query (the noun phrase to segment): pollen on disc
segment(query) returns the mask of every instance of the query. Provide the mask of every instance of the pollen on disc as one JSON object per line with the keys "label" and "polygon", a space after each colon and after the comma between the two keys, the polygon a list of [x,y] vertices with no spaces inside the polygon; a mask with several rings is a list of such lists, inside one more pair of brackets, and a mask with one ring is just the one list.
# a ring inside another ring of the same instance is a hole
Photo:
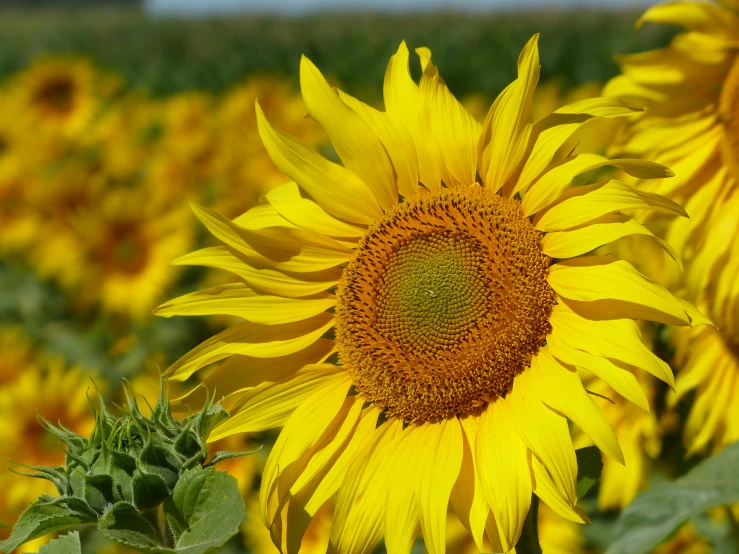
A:
{"label": "pollen on disc", "polygon": [[355,259],[347,265],[339,286],[337,310],[337,343],[340,357],[360,393],[386,410],[387,414],[411,421],[433,421],[456,415],[466,415],[508,391],[514,377],[530,365],[531,358],[544,343],[555,296],[547,281],[549,259],[541,253],[540,234],[523,215],[518,202],[476,190],[462,191],[455,189],[425,195],[401,204],[370,229],[360,243]]}

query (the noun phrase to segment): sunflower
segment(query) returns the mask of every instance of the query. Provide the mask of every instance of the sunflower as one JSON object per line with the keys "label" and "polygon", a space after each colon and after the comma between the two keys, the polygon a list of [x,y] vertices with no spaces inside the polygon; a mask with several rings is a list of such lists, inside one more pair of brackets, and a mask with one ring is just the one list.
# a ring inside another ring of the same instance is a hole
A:
{"label": "sunflower", "polygon": [[690,215],[690,220],[650,220],[648,226],[669,241],[682,254],[687,270],[683,280],[674,280],[674,287],[685,287],[689,298],[710,315],[718,328],[675,334],[674,338],[683,354],[678,361],[682,367],[675,382],[679,398],[694,389],[695,398],[686,429],[686,442],[691,453],[701,449],[712,441],[719,447],[739,438],[739,429],[736,393],[739,382],[739,289],[735,274],[739,266],[739,131],[739,4],[732,0],[717,2],[679,2],[652,7],[639,20],[680,25],[688,31],[676,36],[667,48],[625,57],[620,60],[623,73],[608,84],[604,92],[641,103],[647,107],[626,129],[617,148],[621,155],[639,155],[670,166],[678,176],[673,179],[638,183],[639,188],[661,194],[682,203]]}
{"label": "sunflower", "polygon": [[[19,374],[16,380],[0,390],[0,434],[3,438],[0,448],[0,459],[28,465],[61,465],[64,460],[64,453],[58,440],[37,422],[37,413],[53,423],[60,421],[68,428],[86,437],[92,428],[93,422],[86,393],[90,385],[87,374],[75,368],[67,369],[59,359],[40,360],[37,366],[18,367]],[[21,478],[4,470],[0,476],[0,489],[6,508],[13,516],[3,516],[4,520],[14,520],[26,506],[41,494],[52,494],[55,490],[52,484],[46,480]],[[22,470],[22,466],[14,469]]]}
{"label": "sunflower", "polygon": [[156,202],[148,202],[144,189],[107,191],[98,202],[76,214],[71,223],[79,257],[77,276],[71,285],[77,293],[82,306],[98,305],[107,313],[142,319],[147,317],[174,276],[167,268],[170,262],[188,250],[193,242],[192,233],[188,224],[186,207],[162,205]]}
{"label": "sunflower", "polygon": [[32,345],[28,339],[24,334],[21,328],[4,326],[0,328],[0,352],[2,352],[2,357],[0,357],[0,387],[3,387],[14,381],[20,376],[35,365]]}
{"label": "sunflower", "polygon": [[99,74],[89,62],[73,58],[59,58],[45,57],[37,60],[25,71],[16,77],[15,90],[18,113],[25,118],[29,129],[32,128],[56,135],[74,137],[78,135],[87,127],[104,100],[116,88],[116,80],[108,75]]}
{"label": "sunflower", "polygon": [[613,180],[571,188],[572,179],[603,166],[615,166],[641,178],[671,176],[663,165],[631,159],[612,160],[576,149],[577,130],[591,119],[629,116],[633,111],[618,99],[598,98],[568,106],[533,125],[532,97],[540,73],[537,35],[526,46],[518,59],[518,77],[494,102],[483,125],[477,123],[448,90],[426,48],[418,48],[423,74],[418,85],[411,78],[405,42],[391,59],[385,78],[383,113],[331,87],[308,58],[301,61],[301,91],[309,114],[324,127],[343,165],[333,163],[271,125],[257,106],[260,133],[273,162],[293,181],[270,192],[264,204],[231,221],[206,208],[195,207],[196,215],[224,245],[189,253],[177,263],[226,268],[244,281],[186,295],[159,308],[160,315],[231,314],[245,320],[196,347],[167,370],[174,379],[183,380],[208,365],[226,360],[208,375],[220,393],[228,394],[233,416],[215,430],[212,439],[284,426],[266,463],[260,491],[261,515],[276,545],[295,553],[313,514],[338,491],[330,539],[332,552],[355,554],[372,551],[383,537],[389,552],[410,552],[420,526],[429,552],[444,552],[448,502],[481,550],[485,536],[496,552],[514,549],[534,493],[561,516],[579,523],[588,520],[576,504],[576,459],[567,420],[577,423],[609,457],[623,463],[622,451],[600,408],[586,392],[574,366],[592,371],[631,401],[643,404],[643,394],[631,370],[637,367],[673,384],[671,369],[642,344],[635,317],[682,325],[707,321],[697,310],[619,259],[584,254],[630,233],[653,237],[623,211],[654,209],[685,215],[676,203]]}

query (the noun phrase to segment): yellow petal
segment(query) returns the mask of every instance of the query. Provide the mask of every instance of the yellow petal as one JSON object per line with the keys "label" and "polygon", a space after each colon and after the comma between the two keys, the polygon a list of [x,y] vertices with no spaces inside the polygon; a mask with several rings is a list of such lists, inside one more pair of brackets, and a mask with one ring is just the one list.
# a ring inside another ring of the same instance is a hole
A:
{"label": "yellow petal", "polygon": [[392,449],[394,453],[393,459],[386,461],[393,464],[390,474],[384,520],[385,538],[385,545],[388,553],[397,554],[410,554],[413,548],[417,534],[420,515],[416,495],[418,441],[423,440],[423,431],[416,426],[411,425],[398,437],[398,441]]}
{"label": "yellow petal", "polygon": [[397,203],[397,185],[393,168],[387,153],[380,140],[362,118],[352,109],[344,103],[330,86],[316,66],[307,57],[302,56],[300,66],[300,79],[302,96],[309,114],[320,123],[329,136],[338,155],[346,167],[362,179],[372,191],[381,207],[387,210]]}
{"label": "yellow petal", "polygon": [[586,352],[592,355],[616,360],[643,369],[674,388],[674,377],[669,366],[655,355],[643,344],[637,324],[629,319],[597,321],[582,317],[563,304],[558,304],[553,308],[550,320],[554,333],[558,333],[560,338],[572,348]]}
{"label": "yellow petal", "polygon": [[715,327],[714,323],[705,315],[692,304],[681,298],[676,298],[689,317],[691,326],[707,325],[708,326]]}
{"label": "yellow petal", "polygon": [[468,186],[475,182],[477,167],[477,144],[481,128],[480,124],[475,120],[451,93],[438,72],[437,68],[429,62],[426,66],[420,85],[421,100],[422,104],[420,118],[421,132],[430,140],[434,140],[437,146],[442,175],[448,171],[447,186],[459,185]]}
{"label": "yellow petal", "polygon": [[569,503],[574,506],[577,500],[576,491],[577,463],[566,418],[544,405],[535,392],[532,371],[524,371],[515,378],[512,391],[509,393],[511,418],[516,431],[526,445],[541,462],[551,475],[555,486],[565,498],[569,499]]}
{"label": "yellow petal", "polygon": [[339,455],[330,465],[326,466],[325,471],[316,478],[309,491],[302,491],[303,494],[307,493],[308,498],[305,500],[304,509],[313,516],[339,489],[348,472],[349,467],[367,444],[370,444],[375,434],[380,410],[376,407],[372,406],[362,410],[359,423],[356,427],[352,436]]}
{"label": "yellow petal", "polygon": [[736,32],[739,27],[739,17],[728,10],[714,4],[705,2],[670,2],[651,7],[641,16],[637,23],[637,27],[646,22],[669,24],[681,26],[693,31],[712,33],[724,33],[731,37],[736,39]]}
{"label": "yellow petal", "polygon": [[461,426],[455,417],[436,424],[427,424],[423,432],[423,436],[416,446],[417,474],[417,494],[422,530],[426,547],[430,554],[445,554],[446,517],[451,491],[461,469],[463,441]]}
{"label": "yellow petal", "polygon": [[579,187],[571,190],[580,192],[581,195],[570,197],[547,210],[536,222],[536,228],[542,231],[554,231],[563,230],[581,225],[609,213],[627,210],[651,210],[662,213],[680,215],[687,218],[687,212],[675,202],[659,195],[638,190],[624,183],[616,181],[610,181],[605,184],[587,187]]}
{"label": "yellow petal", "polygon": [[590,523],[587,517],[577,506],[573,505],[568,497],[564,496],[555,485],[550,474],[545,467],[536,456],[531,456],[531,462],[532,470],[534,477],[534,493],[550,508],[556,513],[570,521],[577,523]]}
{"label": "yellow petal", "polygon": [[633,114],[635,110],[622,100],[612,97],[600,97],[576,102],[559,109],[535,125],[532,134],[533,138],[533,145],[511,194],[524,190],[555,160],[555,156],[565,143],[580,129],[594,118],[616,118],[625,117]]}
{"label": "yellow petal", "polygon": [[257,230],[243,229],[214,211],[201,206],[193,205],[193,211],[198,218],[214,236],[255,264],[265,264],[284,271],[305,272],[313,272],[328,269],[346,262],[353,256],[353,251],[334,239],[296,227],[270,227]]}
{"label": "yellow petal", "polygon": [[370,224],[382,217],[382,210],[372,190],[357,176],[351,171],[324,158],[308,148],[295,138],[278,130],[267,121],[262,110],[257,103],[256,112],[260,136],[270,157],[277,167],[311,196],[327,212],[340,219],[359,224]]}
{"label": "yellow petal", "polygon": [[478,426],[477,420],[473,415],[460,419],[464,434],[464,446],[462,466],[457,480],[451,494],[452,505],[460,521],[470,532],[477,547],[482,551],[484,547],[483,538],[490,509],[482,489],[476,459],[476,450]]}
{"label": "yellow petal", "polygon": [[679,254],[665,241],[656,237],[645,227],[627,216],[618,215],[604,217],[584,227],[566,231],[547,233],[542,239],[542,251],[550,257],[562,259],[575,257],[592,251],[600,247],[625,237],[639,235],[649,238],[660,244],[663,248],[677,264],[682,272],[682,263]]}
{"label": "yellow petal", "polygon": [[319,272],[301,273],[297,276],[286,272],[269,269],[258,269],[253,267],[236,253],[228,248],[219,246],[206,248],[191,253],[174,260],[173,265],[195,265],[222,269],[233,273],[244,280],[248,284],[258,290],[270,294],[294,298],[309,296],[319,293],[335,286],[340,278],[342,269],[338,268],[333,268]]}
{"label": "yellow petal", "polygon": [[690,320],[683,307],[671,293],[661,285],[649,280],[641,274],[628,262],[607,257],[594,256],[564,261],[551,266],[548,282],[561,297],[579,302],[596,304],[575,305],[575,311],[591,308],[595,311],[587,313],[603,314],[603,319],[647,319],[671,325],[683,325],[690,324]]}
{"label": "yellow petal", "polygon": [[512,418],[510,401],[506,398],[500,398],[490,403],[480,417],[477,433],[476,460],[482,488],[498,525],[498,532],[504,551],[508,552],[517,542],[530,506],[532,487],[527,451],[527,447],[516,432]]}
{"label": "yellow petal", "polygon": [[416,196],[418,189],[418,165],[411,135],[403,124],[389,115],[374,108],[339,90],[338,94],[342,101],[360,115],[382,142],[389,155],[397,175],[398,192],[406,198]]}
{"label": "yellow petal", "polygon": [[382,538],[384,514],[389,480],[387,459],[392,458],[392,451],[388,448],[402,428],[402,421],[392,420],[381,425],[350,466],[338,495],[331,533],[329,552],[365,554],[371,553]]}
{"label": "yellow petal", "polygon": [[624,463],[623,454],[611,427],[600,408],[592,399],[585,390],[579,376],[575,370],[568,369],[559,364],[549,352],[542,350],[537,356],[533,358],[530,370],[535,391],[541,400],[551,408],[564,414],[584,431],[603,452],[612,459],[622,464]]}
{"label": "yellow petal", "polygon": [[539,80],[540,68],[538,46],[539,34],[531,38],[522,51],[518,60],[518,79],[503,91],[491,108],[482,130],[478,147],[480,152],[480,172],[484,179],[485,187],[492,192],[499,190],[512,175],[522,161],[526,151],[533,126],[533,94]]}
{"label": "yellow petal", "polygon": [[556,200],[577,176],[601,167],[608,166],[618,167],[629,174],[644,179],[661,178],[673,176],[672,172],[663,166],[649,161],[630,159],[618,159],[610,160],[596,154],[585,153],[576,156],[548,171],[526,191],[522,204],[524,214],[528,216],[536,213]]}
{"label": "yellow petal", "polygon": [[255,433],[284,425],[293,412],[317,390],[332,384],[345,381],[347,377],[342,368],[328,364],[306,365],[287,381],[262,383],[246,391],[240,399],[238,407],[232,410],[231,417],[215,429],[209,438],[209,443],[237,433]]}
{"label": "yellow petal", "polygon": [[[336,429],[321,439],[312,450],[306,452],[302,463],[294,479],[288,478],[290,494],[295,495],[310,484],[326,467],[339,452],[343,451],[353,434],[360,420],[360,416],[364,399],[356,395],[346,399],[342,410],[336,415]],[[286,474],[289,468],[285,468]]]}
{"label": "yellow petal", "polygon": [[173,400],[173,404],[189,403],[192,407],[205,405],[206,395],[215,392],[219,397],[227,397],[233,393],[251,389],[267,382],[274,383],[287,381],[306,365],[322,363],[332,352],[336,344],[332,340],[320,338],[313,344],[295,353],[277,358],[256,358],[244,356],[232,356],[222,363],[204,372],[202,385],[179,398]]}
{"label": "yellow petal", "polygon": [[[272,207],[281,215],[295,225],[316,233],[323,234],[334,237],[360,237],[364,235],[365,229],[341,221],[332,216],[317,204],[311,200],[301,197],[299,189],[296,183],[287,183],[268,192],[265,197]],[[254,211],[253,207],[250,212]]]}
{"label": "yellow petal", "polygon": [[419,175],[422,182],[431,184],[440,180],[434,172],[423,151],[419,151],[419,146],[423,138],[420,134],[418,113],[419,103],[419,92],[418,87],[411,77],[409,66],[409,51],[404,40],[400,45],[396,53],[392,56],[385,74],[384,86],[383,90],[386,112],[395,124],[404,128],[411,140],[407,146],[409,163],[416,165],[416,171]]}
{"label": "yellow petal", "polygon": [[294,411],[280,433],[268,457],[262,477],[260,489],[260,507],[263,520],[267,526],[271,525],[274,514],[271,502],[274,498],[281,473],[307,450],[314,446],[344,404],[347,393],[352,383],[345,373],[342,377],[332,380],[324,386],[313,390],[306,400]]}
{"label": "yellow petal", "polygon": [[325,313],[303,321],[279,325],[262,325],[246,322],[235,325],[207,340],[183,356],[170,367],[165,374],[174,380],[185,380],[200,368],[233,355],[270,358],[288,355],[298,351],[312,344],[334,325],[334,315]]}
{"label": "yellow petal", "polygon": [[564,363],[588,370],[606,383],[615,391],[622,396],[640,407],[648,413],[650,410],[649,402],[643,389],[632,372],[615,364],[605,357],[595,356],[588,353],[571,347],[564,342],[558,333],[554,332],[547,337],[547,345],[550,352],[558,359]]}
{"label": "yellow petal", "polygon": [[336,296],[326,293],[321,293],[310,299],[300,299],[263,295],[258,293],[244,283],[233,283],[191,293],[166,302],[155,310],[154,314],[164,317],[179,315],[201,316],[208,315],[229,315],[242,318],[251,322],[269,325],[273,324],[290,323],[310,318],[336,305]]}

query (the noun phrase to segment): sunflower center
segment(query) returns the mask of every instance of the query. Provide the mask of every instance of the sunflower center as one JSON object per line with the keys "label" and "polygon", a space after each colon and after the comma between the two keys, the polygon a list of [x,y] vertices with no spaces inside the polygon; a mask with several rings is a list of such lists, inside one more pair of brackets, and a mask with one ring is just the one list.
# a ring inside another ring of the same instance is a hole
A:
{"label": "sunflower center", "polygon": [[724,127],[722,146],[723,153],[726,164],[734,171],[735,176],[739,179],[739,57],[738,55],[723,85],[719,106],[720,118]]}
{"label": "sunflower center", "polygon": [[354,260],[348,264],[339,286],[336,327],[338,352],[358,391],[393,415],[409,421],[433,421],[457,415],[467,415],[507,392],[515,376],[530,365],[531,358],[543,344],[550,329],[548,319],[556,297],[547,282],[549,259],[541,253],[540,234],[521,213],[519,203],[471,188],[466,191],[450,190],[420,196],[399,206],[372,227],[360,243]]}
{"label": "sunflower center", "polygon": [[36,94],[35,98],[38,103],[48,109],[49,111],[61,114],[66,114],[72,110],[73,94],[74,88],[72,83],[69,79],[62,77],[51,79],[40,88]]}

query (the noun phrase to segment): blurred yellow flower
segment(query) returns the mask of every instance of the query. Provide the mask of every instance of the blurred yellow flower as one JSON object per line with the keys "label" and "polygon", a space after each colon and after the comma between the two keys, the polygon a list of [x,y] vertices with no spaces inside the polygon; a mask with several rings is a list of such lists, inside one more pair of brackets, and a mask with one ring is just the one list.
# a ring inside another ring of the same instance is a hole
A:
{"label": "blurred yellow flower", "polygon": [[17,76],[14,85],[18,115],[24,119],[24,124],[28,129],[73,137],[84,131],[107,96],[114,90],[116,82],[112,77],[100,73],[88,62],[78,58],[44,57],[37,60],[25,71]]}
{"label": "blurred yellow flower", "polygon": [[712,440],[717,447],[739,438],[737,411],[739,384],[739,286],[736,277],[739,266],[739,86],[739,5],[734,1],[704,2],[683,1],[655,6],[645,13],[639,21],[680,25],[688,31],[677,35],[667,48],[620,58],[623,74],[610,82],[603,92],[645,105],[645,113],[636,116],[621,138],[616,148],[622,155],[640,155],[667,165],[677,174],[674,179],[640,182],[639,186],[674,199],[684,205],[691,219],[649,222],[652,230],[668,229],[662,234],[682,254],[686,269],[684,279],[675,282],[675,287],[684,287],[689,297],[710,316],[718,328],[675,334],[673,339],[679,344],[681,368],[675,384],[680,397],[693,390],[696,400],[691,410],[685,436],[690,453],[705,448]]}
{"label": "blurred yellow flower", "polygon": [[[76,368],[66,368],[60,359],[39,360],[38,366],[23,366],[18,368],[19,374],[16,380],[0,389],[0,459],[28,465],[61,465],[64,460],[64,452],[60,441],[41,426],[37,420],[37,413],[53,423],[60,422],[70,430],[87,437],[93,426],[93,416],[88,402],[87,391],[91,386],[88,375]],[[10,518],[6,514],[0,519],[14,521],[18,514],[41,494],[57,494],[53,486],[49,481],[18,476],[4,470],[0,474],[0,485]],[[22,467],[10,466],[19,471],[24,471]]]}
{"label": "blurred yellow flower", "polygon": [[59,277],[63,285],[72,292],[81,308],[98,305],[104,312],[141,320],[147,317],[165,290],[175,279],[176,275],[168,265],[191,248],[193,239],[187,205],[161,206],[151,200],[144,189],[125,190],[125,189],[106,191],[99,200],[79,208],[70,216],[65,228],[53,242],[68,241],[68,247],[62,254],[68,260],[63,264],[53,262],[56,252],[49,247],[43,250],[47,272]]}
{"label": "blurred yellow flower", "polygon": [[0,391],[28,371],[33,370],[35,363],[35,358],[33,346],[23,332],[22,328],[18,327],[0,327]]}

